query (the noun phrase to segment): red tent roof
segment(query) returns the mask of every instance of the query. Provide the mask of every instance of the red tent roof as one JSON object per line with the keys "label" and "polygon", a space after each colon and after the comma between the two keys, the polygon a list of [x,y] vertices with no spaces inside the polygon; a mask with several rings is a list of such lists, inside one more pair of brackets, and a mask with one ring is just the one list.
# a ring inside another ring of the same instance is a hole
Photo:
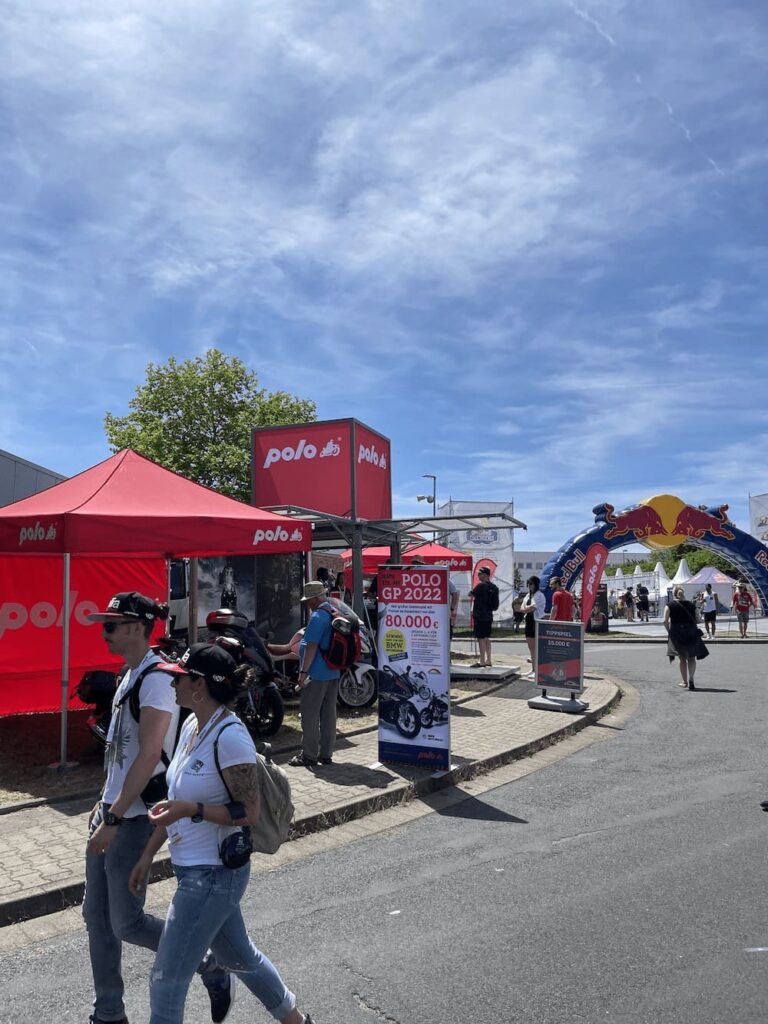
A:
{"label": "red tent roof", "polygon": [[[472,555],[446,547],[437,543],[430,543],[426,542],[408,549],[402,556],[403,564],[408,564],[412,562],[415,556],[423,557],[426,564],[447,564],[451,571],[472,571]],[[363,549],[363,573],[376,572],[378,565],[385,563],[390,556],[390,549],[386,547],[371,547]],[[352,554],[351,549],[346,549],[341,555],[346,567],[351,566]]]}
{"label": "red tent roof", "polygon": [[105,554],[128,553],[146,555],[182,556],[281,553],[309,550],[311,546],[311,524],[270,513],[222,495],[166,469],[128,449],[51,488],[0,509],[0,551],[18,554]]}

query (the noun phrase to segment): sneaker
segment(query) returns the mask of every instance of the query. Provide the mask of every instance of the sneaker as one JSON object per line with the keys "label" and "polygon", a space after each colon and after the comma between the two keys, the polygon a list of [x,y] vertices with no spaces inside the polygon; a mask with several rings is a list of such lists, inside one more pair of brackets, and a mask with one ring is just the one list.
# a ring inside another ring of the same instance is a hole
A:
{"label": "sneaker", "polygon": [[236,984],[236,979],[235,975],[221,967],[216,967],[205,972],[201,977],[209,996],[211,1007],[211,1018],[214,1024],[222,1024],[227,1018],[235,1000]]}
{"label": "sneaker", "polygon": [[324,765],[331,765],[334,763],[332,757],[319,757],[319,764]]}
{"label": "sneaker", "polygon": [[89,1018],[89,1024],[128,1024],[128,1020],[126,1016],[118,1020],[111,1021],[107,1022],[103,1021],[99,1018],[92,1014]]}
{"label": "sneaker", "polygon": [[302,753],[297,754],[287,762],[290,767],[311,767],[316,766],[318,762],[316,760],[305,757],[306,756]]}

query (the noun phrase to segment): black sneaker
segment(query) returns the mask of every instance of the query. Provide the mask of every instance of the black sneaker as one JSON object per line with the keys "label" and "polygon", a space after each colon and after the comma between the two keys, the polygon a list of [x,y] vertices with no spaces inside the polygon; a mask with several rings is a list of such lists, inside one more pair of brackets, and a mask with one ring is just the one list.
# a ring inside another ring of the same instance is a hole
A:
{"label": "black sneaker", "polygon": [[99,1018],[92,1014],[89,1018],[89,1024],[128,1024],[128,1020],[126,1016],[118,1020],[111,1021],[107,1022],[103,1021]]}
{"label": "black sneaker", "polygon": [[211,1008],[211,1018],[214,1024],[222,1024],[227,1018],[231,1008],[235,1001],[236,983],[235,975],[221,967],[215,967],[202,974],[202,980],[210,998]]}
{"label": "black sneaker", "polygon": [[332,757],[328,757],[324,758],[319,758],[319,763],[322,765],[331,765],[334,763]]}
{"label": "black sneaker", "polygon": [[307,758],[303,753],[299,753],[289,760],[287,764],[292,767],[312,767],[317,765],[318,761],[313,759]]}

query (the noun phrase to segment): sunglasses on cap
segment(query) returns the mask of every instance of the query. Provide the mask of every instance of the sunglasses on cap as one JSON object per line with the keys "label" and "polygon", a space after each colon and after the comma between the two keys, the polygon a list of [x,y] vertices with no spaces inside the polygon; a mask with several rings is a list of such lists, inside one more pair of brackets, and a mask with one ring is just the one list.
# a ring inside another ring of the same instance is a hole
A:
{"label": "sunglasses on cap", "polygon": [[126,624],[132,624],[135,620],[121,620],[117,621],[113,620],[102,623],[102,630],[104,634],[111,635],[117,628],[119,626]]}

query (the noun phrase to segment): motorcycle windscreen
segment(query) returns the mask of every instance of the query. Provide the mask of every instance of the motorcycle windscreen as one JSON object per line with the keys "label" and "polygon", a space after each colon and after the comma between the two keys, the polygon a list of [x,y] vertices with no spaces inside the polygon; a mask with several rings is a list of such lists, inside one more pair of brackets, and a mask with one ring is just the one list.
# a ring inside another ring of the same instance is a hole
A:
{"label": "motorcycle windscreen", "polygon": [[[63,611],[63,557],[2,555],[0,561],[0,715],[59,710],[61,706]],[[88,614],[104,610],[111,596],[122,591],[137,591],[165,602],[168,589],[166,564],[162,558],[91,557],[71,557],[69,613],[70,631],[69,693],[73,694],[81,675],[89,669],[116,670],[123,662],[109,653],[103,641],[101,624],[88,622]],[[69,707],[83,707],[76,696],[70,696]],[[155,632],[164,633],[164,623],[159,622]]]}

